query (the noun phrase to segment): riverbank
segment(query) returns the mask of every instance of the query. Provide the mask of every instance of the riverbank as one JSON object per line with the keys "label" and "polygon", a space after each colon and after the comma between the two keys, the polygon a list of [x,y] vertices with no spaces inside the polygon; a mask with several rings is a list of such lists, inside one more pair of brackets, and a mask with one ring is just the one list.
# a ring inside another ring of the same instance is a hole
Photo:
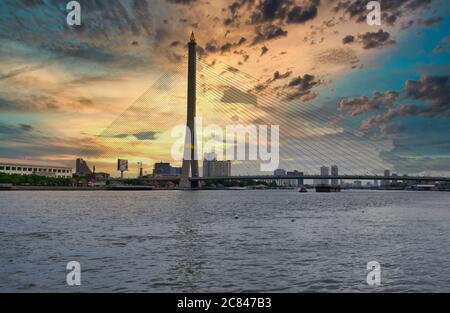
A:
{"label": "riverbank", "polygon": [[107,186],[97,187],[81,187],[49,186],[11,186],[7,187],[3,185],[0,189],[0,191],[137,191],[156,190],[152,187],[142,186],[111,186],[105,187]]}
{"label": "riverbank", "polygon": [[[0,192],[5,191],[153,191],[162,190],[166,191],[181,190],[176,188],[172,189],[161,188],[157,188],[149,186],[104,186],[88,187],[54,186],[8,186],[2,185],[0,188]],[[281,190],[297,192],[297,189],[291,188],[269,188],[263,189],[241,188],[230,187],[230,188],[213,189],[209,188],[199,189],[197,190],[212,191],[226,190],[231,191],[240,191],[263,190]],[[354,189],[344,188],[340,191],[395,191],[439,191],[450,192],[450,189],[432,190],[426,190],[404,189],[395,188],[389,189]],[[309,189],[308,192],[317,192],[313,189]]]}

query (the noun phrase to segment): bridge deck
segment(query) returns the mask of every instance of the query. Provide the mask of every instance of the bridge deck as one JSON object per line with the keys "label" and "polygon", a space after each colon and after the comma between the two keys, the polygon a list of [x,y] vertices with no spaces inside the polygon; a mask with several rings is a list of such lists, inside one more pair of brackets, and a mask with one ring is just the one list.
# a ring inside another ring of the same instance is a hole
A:
{"label": "bridge deck", "polygon": [[[206,177],[190,178],[190,181],[212,181],[249,180],[286,180],[301,179],[310,180],[319,179],[323,179],[362,180],[378,180],[382,181],[386,180],[407,181],[442,182],[450,182],[450,177],[441,177],[419,176],[406,176],[390,177],[371,175],[343,175],[333,176],[309,175],[287,176],[261,175],[259,176],[240,176],[218,177]],[[145,180],[158,181],[176,181],[180,179],[179,177],[156,177],[154,178],[148,178]]]}

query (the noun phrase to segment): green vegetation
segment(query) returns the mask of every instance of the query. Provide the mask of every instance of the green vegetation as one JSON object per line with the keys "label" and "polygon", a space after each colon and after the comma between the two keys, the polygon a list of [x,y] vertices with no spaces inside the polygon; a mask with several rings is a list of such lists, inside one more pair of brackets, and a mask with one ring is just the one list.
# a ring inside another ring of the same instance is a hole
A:
{"label": "green vegetation", "polygon": [[46,177],[35,175],[23,175],[25,176],[15,174],[11,175],[10,174],[0,173],[0,184],[9,184],[27,186],[71,186],[71,179],[63,178],[54,178]]}

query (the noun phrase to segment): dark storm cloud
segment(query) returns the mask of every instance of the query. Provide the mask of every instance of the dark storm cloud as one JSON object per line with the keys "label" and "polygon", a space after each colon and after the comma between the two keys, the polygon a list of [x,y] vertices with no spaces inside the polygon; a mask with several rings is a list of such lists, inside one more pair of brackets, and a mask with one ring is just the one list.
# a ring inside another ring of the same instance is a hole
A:
{"label": "dark storm cloud", "polygon": [[271,84],[276,81],[288,78],[292,73],[292,71],[288,71],[284,73],[279,73],[281,72],[277,71],[275,73],[274,71],[273,77],[260,84],[259,84],[252,89],[252,91],[257,93],[262,91],[266,89]]}
{"label": "dark storm cloud", "polygon": [[205,48],[198,46],[199,49],[198,52],[200,56],[204,56],[208,54],[209,53],[226,53],[232,51],[232,50],[237,48],[244,44],[247,40],[243,37],[242,37],[236,42],[227,42],[219,46],[219,45],[216,40],[212,40],[206,43]]}
{"label": "dark storm cloud", "polygon": [[378,110],[382,108],[389,108],[393,106],[400,98],[400,94],[395,91],[388,91],[384,93],[375,92],[372,98],[369,98],[364,96],[360,97],[353,97],[341,100],[338,110],[342,112],[345,111],[349,112],[351,116],[356,116],[361,114],[365,112],[369,112]]}
{"label": "dark storm cloud", "polygon": [[[303,77],[299,76],[292,79],[287,83],[283,85],[272,88],[270,92],[277,95],[281,99],[288,101],[300,100],[306,102],[316,98],[319,94],[313,91],[314,87],[320,84],[320,81],[316,79],[314,75],[305,74]],[[292,72],[288,71],[282,74],[277,70],[273,75],[273,77],[268,79],[262,83],[255,86],[250,92],[256,93],[260,93],[264,91],[269,88],[271,84],[279,80],[286,79],[291,76]]]}
{"label": "dark storm cloud", "polygon": [[260,56],[262,56],[266,54],[269,50],[266,46],[264,46],[261,48],[261,52]]}
{"label": "dark storm cloud", "polygon": [[349,44],[353,42],[354,42],[355,38],[355,37],[351,35],[349,35],[345,36],[342,40],[343,44]]}
{"label": "dark storm cloud", "polygon": [[261,0],[252,15],[252,22],[255,23],[265,22],[269,22],[275,19],[284,19],[287,13],[288,9],[289,1],[285,0]]}
{"label": "dark storm cloud", "polygon": [[390,34],[381,29],[377,32],[366,32],[365,34],[359,35],[358,34],[359,39],[362,43],[364,49],[371,49],[393,44],[396,42],[394,40],[390,40]]}
{"label": "dark storm cloud", "polygon": [[[370,116],[361,124],[360,131],[367,132],[377,129],[382,133],[391,132],[394,119],[401,117],[450,118],[450,80],[449,76],[424,76],[421,80],[417,81],[411,80],[406,81],[404,90],[402,90],[403,96],[398,92],[394,91],[389,91],[384,93],[376,92],[372,98],[364,97],[353,97],[341,100],[339,107],[339,111],[348,113],[352,116],[356,116],[364,113],[375,112],[380,112],[375,116]],[[411,104],[403,103],[408,101],[421,102],[420,104]]]}
{"label": "dark storm cloud", "polygon": [[231,16],[224,19],[223,23],[227,26],[237,22],[241,17],[239,13],[240,9],[246,8],[247,10],[251,10],[255,3],[255,0],[237,0],[232,3],[232,4],[228,6],[228,9],[231,15]]}
{"label": "dark storm cloud", "polygon": [[295,2],[288,0],[261,0],[255,8],[250,21],[255,24],[262,23],[271,22],[278,19],[280,22],[295,23],[303,23],[316,17],[318,12],[319,0],[311,0],[303,6],[296,5]]}
{"label": "dark storm cloud", "polygon": [[253,40],[253,44],[257,44],[262,42],[279,38],[287,36],[288,32],[279,26],[273,25],[269,24],[271,25],[264,26],[260,26],[256,27],[255,32],[256,30],[256,35]]}
{"label": "dark storm cloud", "polygon": [[405,88],[405,94],[408,99],[425,101],[429,102],[426,107],[420,107],[416,112],[421,115],[433,117],[436,116],[450,116],[450,80],[449,76],[425,76],[419,81],[407,80]]}
{"label": "dark storm cloud", "polygon": [[[247,41],[246,38],[242,37],[237,42],[233,43],[228,42],[221,46],[219,50],[223,53],[231,51],[231,50],[239,47],[245,43]],[[213,46],[209,46],[209,48],[211,48],[215,51],[217,51],[217,47]]]}
{"label": "dark storm cloud", "polygon": [[284,93],[286,94],[285,99],[288,101],[299,99],[303,101],[308,101],[313,99],[319,95],[316,93],[312,92],[313,87],[314,87],[320,83],[320,81],[316,80],[314,75],[306,74],[303,77],[299,76],[291,80],[286,86],[282,87]]}
{"label": "dark storm cloud", "polygon": [[310,5],[312,6],[306,7],[294,6],[290,12],[288,13],[287,22],[290,23],[295,23],[299,24],[304,23],[309,20],[313,19],[317,16],[318,12],[318,7],[314,4]]}

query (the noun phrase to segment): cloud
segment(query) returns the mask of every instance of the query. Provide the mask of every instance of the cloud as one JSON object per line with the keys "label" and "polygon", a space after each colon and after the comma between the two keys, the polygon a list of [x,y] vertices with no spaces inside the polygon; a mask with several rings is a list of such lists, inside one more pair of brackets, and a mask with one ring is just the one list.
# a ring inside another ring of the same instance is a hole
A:
{"label": "cloud", "polygon": [[3,80],[11,78],[24,74],[36,71],[49,65],[49,63],[45,62],[47,63],[39,64],[40,65],[27,66],[17,69],[11,71],[7,73],[0,73],[0,80]]}
{"label": "cloud", "polygon": [[309,101],[317,97],[319,93],[312,92],[312,88],[319,84],[321,81],[316,80],[314,75],[306,74],[303,77],[299,76],[291,80],[288,84],[281,88],[286,95],[285,98],[288,101],[299,99],[305,102]]}
{"label": "cloud", "polygon": [[349,44],[353,42],[354,42],[355,38],[353,35],[349,35],[345,36],[342,40],[343,44]]}
{"label": "cloud", "polygon": [[60,110],[60,106],[57,101],[57,100],[52,97],[41,95],[32,95],[21,98],[11,99],[0,96],[0,112],[5,113],[13,113],[11,112],[20,113],[34,113],[38,114],[46,112],[56,112]]}
{"label": "cloud", "polygon": [[400,94],[395,91],[388,91],[384,93],[375,92],[372,98],[369,98],[365,96],[359,97],[351,97],[340,101],[338,111],[348,111],[352,116],[356,116],[361,114],[365,112],[371,112],[376,111],[382,108],[391,108],[400,98]]}
{"label": "cloud", "polygon": [[266,54],[269,50],[266,46],[264,46],[261,48],[261,52],[260,56],[262,56]]}
{"label": "cloud", "polygon": [[261,0],[257,6],[252,16],[253,23],[269,22],[275,19],[284,19],[286,15],[288,9],[289,1],[283,0]]}
{"label": "cloud", "polygon": [[256,87],[252,89],[252,91],[257,93],[262,91],[266,89],[269,85],[278,80],[280,80],[288,78],[292,73],[292,71],[288,71],[284,73],[280,73],[280,71],[275,71],[272,77],[268,79],[264,82],[255,86]]}
{"label": "cloud", "polygon": [[364,50],[365,49],[371,49],[380,47],[393,44],[396,42],[393,40],[389,40],[390,36],[390,34],[381,29],[377,32],[366,32],[365,34],[359,35],[358,36],[363,45]]}
{"label": "cloud", "polygon": [[148,131],[146,132],[142,132],[134,134],[133,135],[136,139],[141,140],[156,140],[157,138],[158,132]]}
{"label": "cloud", "polygon": [[432,17],[434,18],[424,19],[426,20],[420,19],[418,19],[417,24],[421,26],[426,26],[428,27],[433,25],[442,23],[444,19],[441,17]]}
{"label": "cloud", "polygon": [[253,40],[253,44],[258,44],[258,43],[271,40],[276,39],[287,36],[288,32],[289,31],[285,30],[279,26],[274,25],[270,24],[271,25],[262,26],[258,26],[256,29],[256,35]]}
{"label": "cloud", "polygon": [[[304,6],[295,5],[295,2],[287,0],[261,0],[255,8],[251,17],[251,22],[255,24],[272,22],[278,19],[280,22],[295,23],[300,24],[313,19],[317,16],[318,10],[319,0],[313,0],[306,2]],[[236,6],[232,8],[235,12],[241,6]]]}
{"label": "cloud", "polygon": [[[238,40],[238,41],[234,43],[230,43],[228,42],[221,46],[219,50],[223,53],[228,52],[233,49],[238,47],[244,44],[247,40],[246,38],[242,37]],[[217,51],[217,47],[215,47],[214,51]]]}
{"label": "cloud", "polygon": [[450,80],[449,76],[424,76],[420,81],[408,80],[405,86],[405,94],[408,99],[425,101],[429,103],[425,106],[417,106],[413,105],[405,106],[405,108],[413,108],[414,113],[417,114],[430,117],[449,116],[450,112]]}
{"label": "cloud", "polygon": [[14,135],[14,136],[19,135],[30,132],[34,131],[34,127],[28,124],[24,124],[12,125],[1,122],[0,123],[0,136],[3,135]]}
{"label": "cloud", "polygon": [[[409,13],[419,9],[427,8],[433,0],[387,0],[382,2],[382,20],[388,24],[392,25],[399,19],[397,18],[407,13]],[[333,8],[337,12],[342,12],[346,15],[360,23],[366,22],[366,18],[368,13],[367,6],[368,0],[355,0],[353,1],[339,1],[337,5]]]}
{"label": "cloud", "polygon": [[123,133],[112,135],[101,135],[100,137],[108,138],[125,139],[131,136],[141,141],[147,141],[145,140],[151,141],[156,140],[159,133],[160,132],[150,131],[146,131],[144,132],[140,132],[133,134],[129,134]]}
{"label": "cloud", "polygon": [[288,14],[287,22],[290,23],[295,23],[299,24],[304,23],[309,20],[313,19],[317,16],[318,12],[318,7],[314,4],[309,5],[311,6],[306,7],[294,6],[290,12]]}
{"label": "cloud", "polygon": [[[365,133],[377,128],[380,133],[390,134],[394,133],[395,129],[392,124],[395,118],[404,117],[450,118],[450,80],[449,76],[423,76],[420,81],[411,80],[405,81],[405,86],[401,93],[396,91],[390,91],[383,93],[375,92],[372,98],[364,97],[352,97],[341,100],[338,111],[342,112],[346,112],[352,116],[357,116],[365,113],[378,112],[377,116],[372,116],[363,121],[359,130]],[[413,102],[418,102],[421,104],[405,104],[404,101]]]}

